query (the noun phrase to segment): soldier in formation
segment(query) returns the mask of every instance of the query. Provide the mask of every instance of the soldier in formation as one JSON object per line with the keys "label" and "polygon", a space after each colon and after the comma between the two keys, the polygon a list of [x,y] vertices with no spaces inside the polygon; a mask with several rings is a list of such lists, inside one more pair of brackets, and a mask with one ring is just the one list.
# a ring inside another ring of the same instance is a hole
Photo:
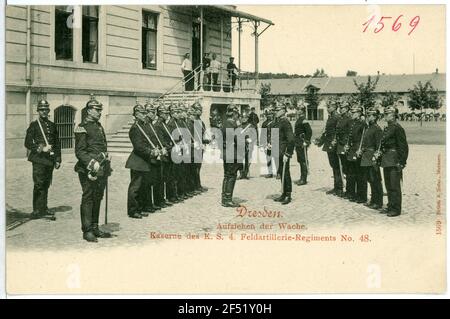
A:
{"label": "soldier in formation", "polygon": [[300,179],[295,183],[300,186],[307,184],[307,179],[309,167],[308,154],[308,148],[311,143],[312,131],[311,127],[309,123],[305,121],[306,115],[306,107],[302,104],[298,105],[297,114],[298,117],[295,123],[294,129],[295,147],[296,152],[297,160],[300,166]]}
{"label": "soldier in formation", "polygon": [[341,173],[341,167],[339,159],[337,152],[337,138],[336,140],[337,133],[336,128],[339,117],[337,110],[337,105],[336,101],[330,100],[327,103],[327,109],[329,116],[327,120],[322,134],[315,140],[315,144],[320,147],[322,147],[322,150],[327,153],[328,160],[330,165],[332,169],[334,181],[334,187],[330,190],[325,193],[330,194],[339,196],[343,196],[343,177]]}
{"label": "soldier in formation", "polygon": [[405,169],[409,153],[409,149],[405,132],[401,125],[397,122],[398,116],[398,109],[392,106],[391,106],[384,109],[384,117],[387,123],[382,135],[380,148],[376,153],[376,158],[380,160],[380,164],[383,169],[384,181],[388,199],[387,208],[382,210],[381,212],[387,214],[388,217],[395,217],[401,215],[402,205],[402,194],[401,183],[403,176],[403,170]]}

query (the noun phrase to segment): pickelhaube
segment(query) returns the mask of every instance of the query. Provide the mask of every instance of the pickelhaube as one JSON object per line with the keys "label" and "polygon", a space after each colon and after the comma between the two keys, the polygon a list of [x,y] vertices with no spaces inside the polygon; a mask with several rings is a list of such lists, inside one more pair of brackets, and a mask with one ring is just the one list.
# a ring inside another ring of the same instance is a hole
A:
{"label": "pickelhaube", "polygon": [[133,108],[133,116],[135,116],[137,112],[142,113],[146,113],[146,108],[141,104],[137,101],[136,100],[136,104]]}
{"label": "pickelhaube", "polygon": [[49,106],[50,106],[48,102],[42,97],[41,97],[38,102],[37,105],[37,111],[44,110],[49,110]]}
{"label": "pickelhaube", "polygon": [[363,108],[360,106],[356,105],[351,108],[351,113],[355,113],[360,112],[358,113],[363,113]]}
{"label": "pickelhaube", "polygon": [[380,114],[379,110],[377,108],[373,107],[369,108],[368,107],[366,114],[368,115],[372,115],[379,116]]}
{"label": "pickelhaube", "polygon": [[158,106],[157,111],[158,109],[158,113],[170,113],[169,106],[165,105],[165,103],[162,103]]}
{"label": "pickelhaube", "polygon": [[148,100],[147,100],[144,106],[147,112],[155,112],[157,111],[157,107],[156,103],[152,103]]}
{"label": "pickelhaube", "polygon": [[389,114],[393,113],[397,114],[398,113],[398,109],[393,106],[389,106],[384,109],[384,114]]}
{"label": "pickelhaube", "polygon": [[277,101],[276,101],[272,109],[275,112],[279,111],[283,109],[286,109],[286,105],[284,105],[284,104]]}
{"label": "pickelhaube", "polygon": [[104,109],[103,108],[103,104],[96,100],[94,94],[91,94],[90,96],[90,100],[87,102],[86,107],[86,108],[90,109],[92,108],[100,110]]}
{"label": "pickelhaube", "polygon": [[235,112],[237,113],[239,112],[237,106],[234,104],[232,103],[228,105],[227,108],[227,114],[231,114]]}
{"label": "pickelhaube", "polygon": [[344,101],[340,104],[340,108],[345,108],[350,109],[350,103],[348,101]]}

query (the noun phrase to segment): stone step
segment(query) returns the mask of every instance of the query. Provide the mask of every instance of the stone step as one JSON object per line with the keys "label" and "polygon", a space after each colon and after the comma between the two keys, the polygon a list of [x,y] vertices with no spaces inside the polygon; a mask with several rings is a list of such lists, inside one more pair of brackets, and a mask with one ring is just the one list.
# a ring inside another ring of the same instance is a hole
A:
{"label": "stone step", "polygon": [[127,155],[131,153],[132,149],[132,147],[128,148],[124,148],[108,147],[108,152],[111,153],[116,154],[120,154]]}
{"label": "stone step", "polygon": [[108,143],[113,143],[117,142],[126,143],[130,143],[130,140],[128,136],[119,136],[115,135],[110,139],[108,139]]}
{"label": "stone step", "polygon": [[132,143],[128,140],[129,141],[109,141],[108,143],[108,147],[110,147],[127,148],[132,147]]}
{"label": "stone step", "polygon": [[109,142],[126,141],[130,141],[130,140],[128,135],[114,135],[109,138],[107,138],[108,143]]}

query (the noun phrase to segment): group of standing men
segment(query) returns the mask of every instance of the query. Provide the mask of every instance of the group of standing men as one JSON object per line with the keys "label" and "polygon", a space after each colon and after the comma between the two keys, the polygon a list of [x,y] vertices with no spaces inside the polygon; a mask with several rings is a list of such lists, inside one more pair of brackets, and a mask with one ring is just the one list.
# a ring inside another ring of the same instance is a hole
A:
{"label": "group of standing men", "polygon": [[[322,147],[323,151],[327,152],[329,163],[333,171],[334,187],[326,194],[332,194],[380,211],[390,217],[400,216],[402,199],[401,187],[402,173],[408,157],[408,145],[404,129],[397,123],[398,111],[393,105],[384,109],[384,118],[388,125],[383,131],[377,123],[380,116],[379,110],[373,107],[366,110],[358,105],[351,107],[348,102],[329,101],[327,108],[329,116],[325,125],[324,130],[320,137],[316,139],[315,144]],[[383,191],[380,167],[383,168],[385,186],[388,197],[387,208],[383,209]],[[368,182],[371,188],[371,197],[368,202],[367,189]]]}
{"label": "group of standing men", "polygon": [[[140,219],[162,208],[176,204],[207,191],[201,184],[200,173],[205,145],[212,141],[205,137],[206,128],[201,119],[202,107],[199,103],[188,105],[182,102],[168,105],[162,102],[148,102],[144,105],[137,103],[133,109],[134,122],[128,134],[134,147],[125,165],[130,169],[131,180],[128,188],[127,207],[128,217]],[[408,157],[408,145],[404,129],[397,123],[398,113],[396,107],[386,107],[383,114],[388,126],[382,131],[377,122],[381,113],[374,107],[365,111],[361,106],[350,107],[349,103],[330,102],[327,106],[329,115],[323,132],[314,142],[327,153],[334,179],[334,188],[327,192],[381,211],[391,217],[400,215],[402,199],[401,187],[402,173]],[[266,119],[260,128],[267,130],[265,136],[251,133],[257,131],[258,118],[253,110],[240,113],[236,105],[228,104],[225,121],[213,112],[210,126],[221,130],[222,136],[221,147],[224,170],[224,177],[222,185],[222,207],[239,207],[233,200],[233,193],[239,170],[241,179],[248,179],[252,151],[255,144],[264,148],[267,157],[268,177],[273,177],[275,163],[277,176],[281,181],[281,195],[273,199],[285,205],[292,201],[292,182],[290,172],[290,161],[295,148],[300,166],[300,180],[295,184],[306,185],[309,172],[308,148],[311,143],[312,129],[305,119],[305,107],[298,106],[298,118],[293,129],[286,116],[287,104],[276,103],[265,110]],[[82,121],[75,129],[75,154],[78,160],[75,167],[83,193],[80,208],[83,238],[90,242],[96,242],[98,238],[110,238],[111,234],[101,231],[98,226],[101,203],[108,178],[112,172],[104,129],[99,121],[103,110],[102,104],[92,96],[82,111]],[[33,163],[33,218],[47,217],[54,220],[54,215],[47,207],[48,190],[52,180],[53,170],[61,166],[61,151],[56,125],[48,119],[49,104],[44,98],[37,103],[39,118],[31,123],[26,133],[25,146],[29,151],[28,159]],[[387,209],[383,209],[383,191],[380,167],[383,168],[384,182],[388,197]],[[371,199],[367,203],[367,182],[371,187]],[[242,151],[237,142],[240,137],[246,142]],[[273,142],[278,144],[278,154],[273,153]]]}

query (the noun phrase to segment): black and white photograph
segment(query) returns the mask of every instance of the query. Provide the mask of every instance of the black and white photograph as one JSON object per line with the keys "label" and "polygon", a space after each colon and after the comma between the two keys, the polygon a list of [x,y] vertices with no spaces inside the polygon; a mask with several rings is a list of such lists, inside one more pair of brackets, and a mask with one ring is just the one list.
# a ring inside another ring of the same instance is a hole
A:
{"label": "black and white photograph", "polygon": [[376,2],[273,4],[169,4],[149,2],[115,4],[7,1],[4,5],[4,185],[6,294],[168,294],[439,293],[446,292],[446,38],[446,3],[381,5]]}

